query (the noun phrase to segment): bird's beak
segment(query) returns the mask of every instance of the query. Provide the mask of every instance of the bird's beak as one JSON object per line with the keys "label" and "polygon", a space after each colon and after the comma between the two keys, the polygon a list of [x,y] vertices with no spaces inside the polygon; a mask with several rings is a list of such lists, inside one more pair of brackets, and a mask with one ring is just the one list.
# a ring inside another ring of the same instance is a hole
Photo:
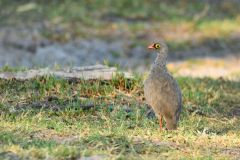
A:
{"label": "bird's beak", "polygon": [[148,46],[148,49],[154,49],[154,44],[152,44]]}

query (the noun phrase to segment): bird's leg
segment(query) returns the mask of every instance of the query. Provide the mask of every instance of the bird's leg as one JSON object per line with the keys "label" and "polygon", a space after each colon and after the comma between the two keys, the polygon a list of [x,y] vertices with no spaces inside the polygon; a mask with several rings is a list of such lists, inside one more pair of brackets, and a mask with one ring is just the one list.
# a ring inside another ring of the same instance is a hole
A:
{"label": "bird's leg", "polygon": [[162,119],[163,119],[162,115],[160,115],[159,120],[160,131],[161,129],[162,131]]}

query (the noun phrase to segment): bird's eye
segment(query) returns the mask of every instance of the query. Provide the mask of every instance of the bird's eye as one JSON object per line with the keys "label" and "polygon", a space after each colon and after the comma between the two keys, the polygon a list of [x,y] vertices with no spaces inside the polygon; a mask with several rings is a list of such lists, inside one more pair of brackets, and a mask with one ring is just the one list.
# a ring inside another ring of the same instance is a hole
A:
{"label": "bird's eye", "polygon": [[158,49],[160,48],[160,44],[156,43],[158,44],[155,44],[155,48]]}

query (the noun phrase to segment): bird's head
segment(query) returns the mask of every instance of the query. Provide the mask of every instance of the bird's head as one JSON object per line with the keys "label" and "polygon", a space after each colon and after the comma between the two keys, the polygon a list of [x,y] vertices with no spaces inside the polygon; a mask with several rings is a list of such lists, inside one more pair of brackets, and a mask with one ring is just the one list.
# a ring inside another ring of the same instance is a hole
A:
{"label": "bird's head", "polygon": [[166,44],[162,42],[157,42],[159,43],[154,43],[148,46],[148,49],[156,50],[158,53],[162,53],[166,54],[168,52],[168,48]]}

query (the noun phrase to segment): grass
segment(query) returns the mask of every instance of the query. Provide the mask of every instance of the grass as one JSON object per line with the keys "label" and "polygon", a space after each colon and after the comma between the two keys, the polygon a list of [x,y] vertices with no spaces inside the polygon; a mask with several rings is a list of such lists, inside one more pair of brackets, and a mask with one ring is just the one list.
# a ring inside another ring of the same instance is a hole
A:
{"label": "grass", "polygon": [[156,37],[164,39],[173,50],[185,49],[188,47],[192,47],[218,41],[219,47],[224,44],[229,45],[236,41],[232,36],[239,33],[239,27],[240,22],[239,13],[239,3],[231,1],[224,1],[216,3],[212,3],[197,1],[192,2],[188,0],[180,1],[161,1],[152,0],[148,1],[142,0],[133,1],[123,0],[118,2],[114,2],[109,0],[96,0],[80,1],[66,0],[62,1],[54,0],[50,2],[34,0],[30,2],[25,0],[19,1],[14,1],[0,0],[1,10],[0,14],[1,16],[0,25],[5,26],[20,26],[24,25],[30,27],[41,24],[41,35],[53,41],[66,42],[76,38],[87,38],[100,37],[109,40],[124,37],[136,41],[141,41],[142,37],[149,35],[153,35],[152,39]]}
{"label": "grass", "polygon": [[[71,82],[51,77],[44,77],[22,82],[14,80],[0,80],[0,159],[77,159],[81,157],[96,157],[110,159],[239,159],[240,130],[239,123],[240,109],[240,82],[221,79],[176,77],[183,92],[183,110],[179,127],[177,131],[158,131],[158,120],[147,116],[148,110],[143,98],[143,78],[138,76],[131,80],[127,80],[119,76],[110,81],[83,81]],[[113,39],[132,40],[134,45],[145,44],[150,38],[159,37],[165,39],[171,50],[178,50],[205,45],[212,47],[226,46],[231,47],[238,46],[238,39],[234,40],[233,35],[238,35],[240,22],[238,2],[223,1],[218,3],[209,3],[189,0],[175,1],[138,0],[134,1],[124,0],[119,1],[103,0],[89,0],[77,2],[73,0],[62,0],[43,1],[34,0],[30,2],[26,0],[16,1],[0,0],[0,27],[16,27],[22,26],[30,28],[40,25],[40,35],[52,41],[67,42],[77,38],[101,38],[109,41]],[[13,72],[26,69],[24,68],[13,68],[6,66],[0,70]],[[82,109],[81,106],[94,105],[92,109]],[[112,52],[113,56],[117,58],[120,53]],[[190,63],[202,63],[196,61]]]}
{"label": "grass", "polygon": [[[18,157],[22,159],[76,159],[80,157],[87,157],[96,156],[111,159],[163,159],[167,158],[172,159],[232,159],[240,157],[239,152],[240,135],[239,120],[239,103],[240,83],[221,79],[215,80],[209,78],[199,79],[184,77],[177,77],[183,93],[184,106],[178,131],[159,131],[157,118],[147,118],[147,107],[143,100],[142,78],[137,76],[132,80],[125,79],[121,76],[117,76],[112,81],[85,81],[71,82],[51,77],[45,77],[23,82],[12,80],[0,80],[0,86],[1,90],[0,97],[0,157]],[[88,110],[82,110],[81,105],[93,103],[95,107]]]}
{"label": "grass", "polygon": [[[129,1],[125,0],[117,2],[113,2],[110,0],[92,0],[77,2],[73,0],[66,0],[62,1],[54,0],[50,2],[34,0],[35,1],[30,2],[26,0],[9,2],[5,0],[1,0],[1,5],[6,7],[2,12],[3,15],[11,14],[11,16],[16,16],[24,18],[24,16],[28,16],[29,19],[26,20],[30,21],[39,18],[44,18],[55,19],[58,17],[62,19],[62,21],[83,21],[86,25],[88,21],[91,24],[101,20],[100,18],[110,18],[107,20],[116,20],[120,19],[132,21],[142,21],[146,20],[150,18],[155,21],[174,21],[176,22],[184,20],[184,21],[193,19],[197,20],[196,16],[201,17],[205,20],[228,18],[235,18],[238,14],[238,10],[239,8],[238,3],[230,2],[221,2],[217,4],[213,4],[205,2],[200,2],[188,3],[193,1],[188,0],[171,2],[169,1],[162,1],[160,2],[155,0],[145,1],[146,0]],[[203,12],[211,13],[208,16]],[[94,19],[94,21],[86,20],[88,19]],[[27,15],[32,12],[34,14]],[[110,19],[115,18],[117,19]]]}

